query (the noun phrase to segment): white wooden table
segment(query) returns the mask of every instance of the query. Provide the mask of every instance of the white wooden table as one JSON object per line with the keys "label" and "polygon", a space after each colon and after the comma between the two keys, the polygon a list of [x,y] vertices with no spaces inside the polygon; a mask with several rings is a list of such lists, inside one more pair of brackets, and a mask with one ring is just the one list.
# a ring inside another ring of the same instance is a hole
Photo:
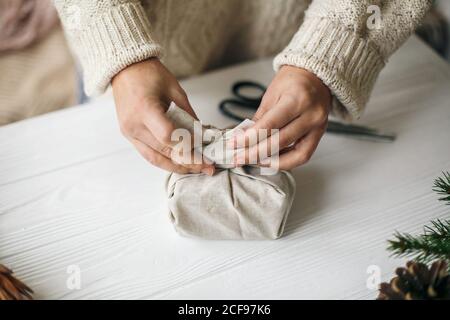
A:
{"label": "white wooden table", "polygon": [[[286,229],[286,236],[279,241],[251,242],[204,241],[182,238],[175,233],[167,217],[164,187],[165,173],[148,165],[120,135],[111,98],[108,94],[86,106],[79,106],[0,128],[0,261],[10,267],[35,290],[37,299],[214,299],[218,298],[267,299],[373,299],[378,292],[366,287],[367,268],[374,264],[381,269],[382,280],[389,280],[395,267],[405,262],[389,257],[385,243],[395,230],[418,232],[431,218],[449,217],[449,208],[439,203],[431,189],[434,178],[450,167],[450,67],[414,37],[394,56],[380,78],[362,123],[398,133],[398,140],[392,144],[364,142],[327,134],[310,163],[294,171],[298,192]],[[200,118],[215,125],[226,126],[232,123],[218,113],[218,100],[228,96],[231,83],[240,79],[252,79],[268,83],[272,75],[270,59],[226,69],[182,82]],[[81,289],[72,289],[77,271],[81,270]]]}

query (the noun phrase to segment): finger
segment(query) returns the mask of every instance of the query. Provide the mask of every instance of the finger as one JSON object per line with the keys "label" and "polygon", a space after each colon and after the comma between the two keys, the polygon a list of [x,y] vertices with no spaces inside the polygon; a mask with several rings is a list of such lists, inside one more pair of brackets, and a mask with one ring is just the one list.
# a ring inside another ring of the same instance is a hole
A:
{"label": "finger", "polygon": [[165,146],[171,146],[175,143],[172,140],[172,134],[175,129],[175,126],[170,119],[166,116],[166,107],[159,103],[153,103],[150,107],[146,113],[143,118],[143,122],[147,129],[149,130],[159,143]]}
{"label": "finger", "polygon": [[189,169],[178,164],[173,163],[170,159],[165,157],[160,153],[152,149],[142,142],[135,139],[131,139],[131,141],[136,148],[143,157],[150,163],[155,166],[170,172],[173,172],[181,174],[186,174],[190,173]]}
{"label": "finger", "polygon": [[262,162],[266,166],[277,166],[281,170],[289,170],[307,163],[315,151],[325,130],[325,127],[315,129],[310,132],[305,136],[296,142],[288,151],[281,154],[278,159],[269,158]]}
{"label": "finger", "polygon": [[267,129],[269,134],[272,129],[280,129],[299,116],[299,108],[295,106],[294,100],[288,97],[280,99],[276,105],[271,108],[265,113],[262,116],[252,127],[245,131],[241,137],[238,136],[234,137],[231,143],[236,148],[249,147],[259,142],[259,130]]}
{"label": "finger", "polygon": [[198,118],[190,103],[188,98],[184,90],[180,87],[172,91],[171,96],[172,101],[179,107],[186,111],[187,112],[193,117],[197,120],[198,120]]}
{"label": "finger", "polygon": [[261,103],[252,119],[254,121],[256,121],[260,120],[263,115],[269,110],[271,106],[275,106],[279,99],[272,95],[268,92],[266,92],[263,97]]}
{"label": "finger", "polygon": [[301,115],[301,109],[296,104],[295,100],[289,96],[282,96],[275,106],[267,110],[262,116],[255,124],[251,129],[279,129],[283,127],[293,119]]}
{"label": "finger", "polygon": [[155,137],[147,127],[145,127],[140,130],[139,129],[134,139],[138,140],[146,145],[152,149],[155,150],[163,155],[168,158],[171,158],[172,150],[173,150],[171,146],[161,144]]}
{"label": "finger", "polygon": [[[152,149],[158,152],[175,164],[180,165],[188,169],[190,173],[198,173],[202,172],[212,176],[215,172],[215,168],[213,164],[205,162],[205,159],[199,154],[195,154],[195,150],[189,150],[189,154],[175,154],[177,150],[175,150],[171,147],[166,145],[162,145],[152,134],[152,133],[145,128],[140,131],[136,137],[136,139]],[[177,151],[185,153],[183,148]]]}
{"label": "finger", "polygon": [[188,168],[190,173],[199,173],[201,172],[211,176],[215,174],[215,167],[213,163],[206,163],[205,158],[194,150],[191,150],[189,155],[181,155],[179,156],[172,153],[171,158],[172,162],[179,164],[186,168]]}
{"label": "finger", "polygon": [[279,161],[279,168],[282,170],[290,170],[294,168],[302,165],[308,162],[312,156],[316,149],[322,137],[325,130],[324,128],[320,128],[312,131],[294,145],[292,150],[281,155]]}
{"label": "finger", "polygon": [[314,128],[315,124],[307,114],[305,114],[297,118],[291,122],[274,134],[261,141],[256,145],[249,148],[247,152],[241,152],[236,158],[236,165],[255,164],[275,154],[284,149],[304,136]]}

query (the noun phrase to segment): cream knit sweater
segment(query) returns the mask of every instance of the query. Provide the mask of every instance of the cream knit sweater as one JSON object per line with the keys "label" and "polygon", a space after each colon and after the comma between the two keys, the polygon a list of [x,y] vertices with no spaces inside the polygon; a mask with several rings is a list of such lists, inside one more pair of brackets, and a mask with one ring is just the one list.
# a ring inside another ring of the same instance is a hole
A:
{"label": "cream knit sweater", "polygon": [[[273,64],[276,71],[281,65],[292,65],[306,69],[317,75],[331,90],[334,96],[333,110],[337,114],[347,118],[358,118],[367,102],[377,77],[390,55],[405,41],[422,19],[431,4],[430,0],[177,0],[54,0],[70,42],[83,66],[87,94],[94,95],[103,92],[114,75],[129,65],[153,57],[159,57],[176,76],[185,77],[219,66],[245,60],[277,54]],[[374,25],[373,14],[378,7],[382,22]]]}

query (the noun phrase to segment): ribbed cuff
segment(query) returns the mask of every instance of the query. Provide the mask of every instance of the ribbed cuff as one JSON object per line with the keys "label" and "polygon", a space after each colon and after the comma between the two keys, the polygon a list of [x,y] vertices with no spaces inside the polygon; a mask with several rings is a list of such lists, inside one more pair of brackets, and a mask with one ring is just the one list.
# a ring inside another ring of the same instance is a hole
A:
{"label": "ribbed cuff", "polygon": [[368,100],[379,73],[385,64],[384,59],[368,40],[361,37],[353,31],[328,19],[311,17],[306,20],[285,50],[275,57],[274,67],[276,71],[283,65],[290,65],[303,68],[313,73],[323,81],[331,90],[335,98],[333,102],[333,113],[345,119],[358,119]]}
{"label": "ribbed cuff", "polygon": [[85,86],[86,93],[91,96],[100,94],[104,92],[113,77],[124,68],[134,63],[153,57],[161,57],[161,49],[159,45],[155,43],[150,34],[150,25],[143,8],[140,3],[126,3],[111,8],[105,13],[100,16],[96,17],[86,30],[71,33],[71,38],[82,64],[84,72]]}

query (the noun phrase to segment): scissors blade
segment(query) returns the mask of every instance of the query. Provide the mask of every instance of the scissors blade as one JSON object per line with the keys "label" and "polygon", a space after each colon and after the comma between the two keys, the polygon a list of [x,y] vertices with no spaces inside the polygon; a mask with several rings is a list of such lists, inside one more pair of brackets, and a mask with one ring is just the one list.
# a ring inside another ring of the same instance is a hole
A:
{"label": "scissors blade", "polygon": [[383,133],[376,129],[368,127],[356,125],[346,124],[341,123],[333,121],[329,121],[327,132],[344,135],[355,138],[360,139],[373,141],[386,142],[392,142],[396,140],[396,135],[391,133]]}

